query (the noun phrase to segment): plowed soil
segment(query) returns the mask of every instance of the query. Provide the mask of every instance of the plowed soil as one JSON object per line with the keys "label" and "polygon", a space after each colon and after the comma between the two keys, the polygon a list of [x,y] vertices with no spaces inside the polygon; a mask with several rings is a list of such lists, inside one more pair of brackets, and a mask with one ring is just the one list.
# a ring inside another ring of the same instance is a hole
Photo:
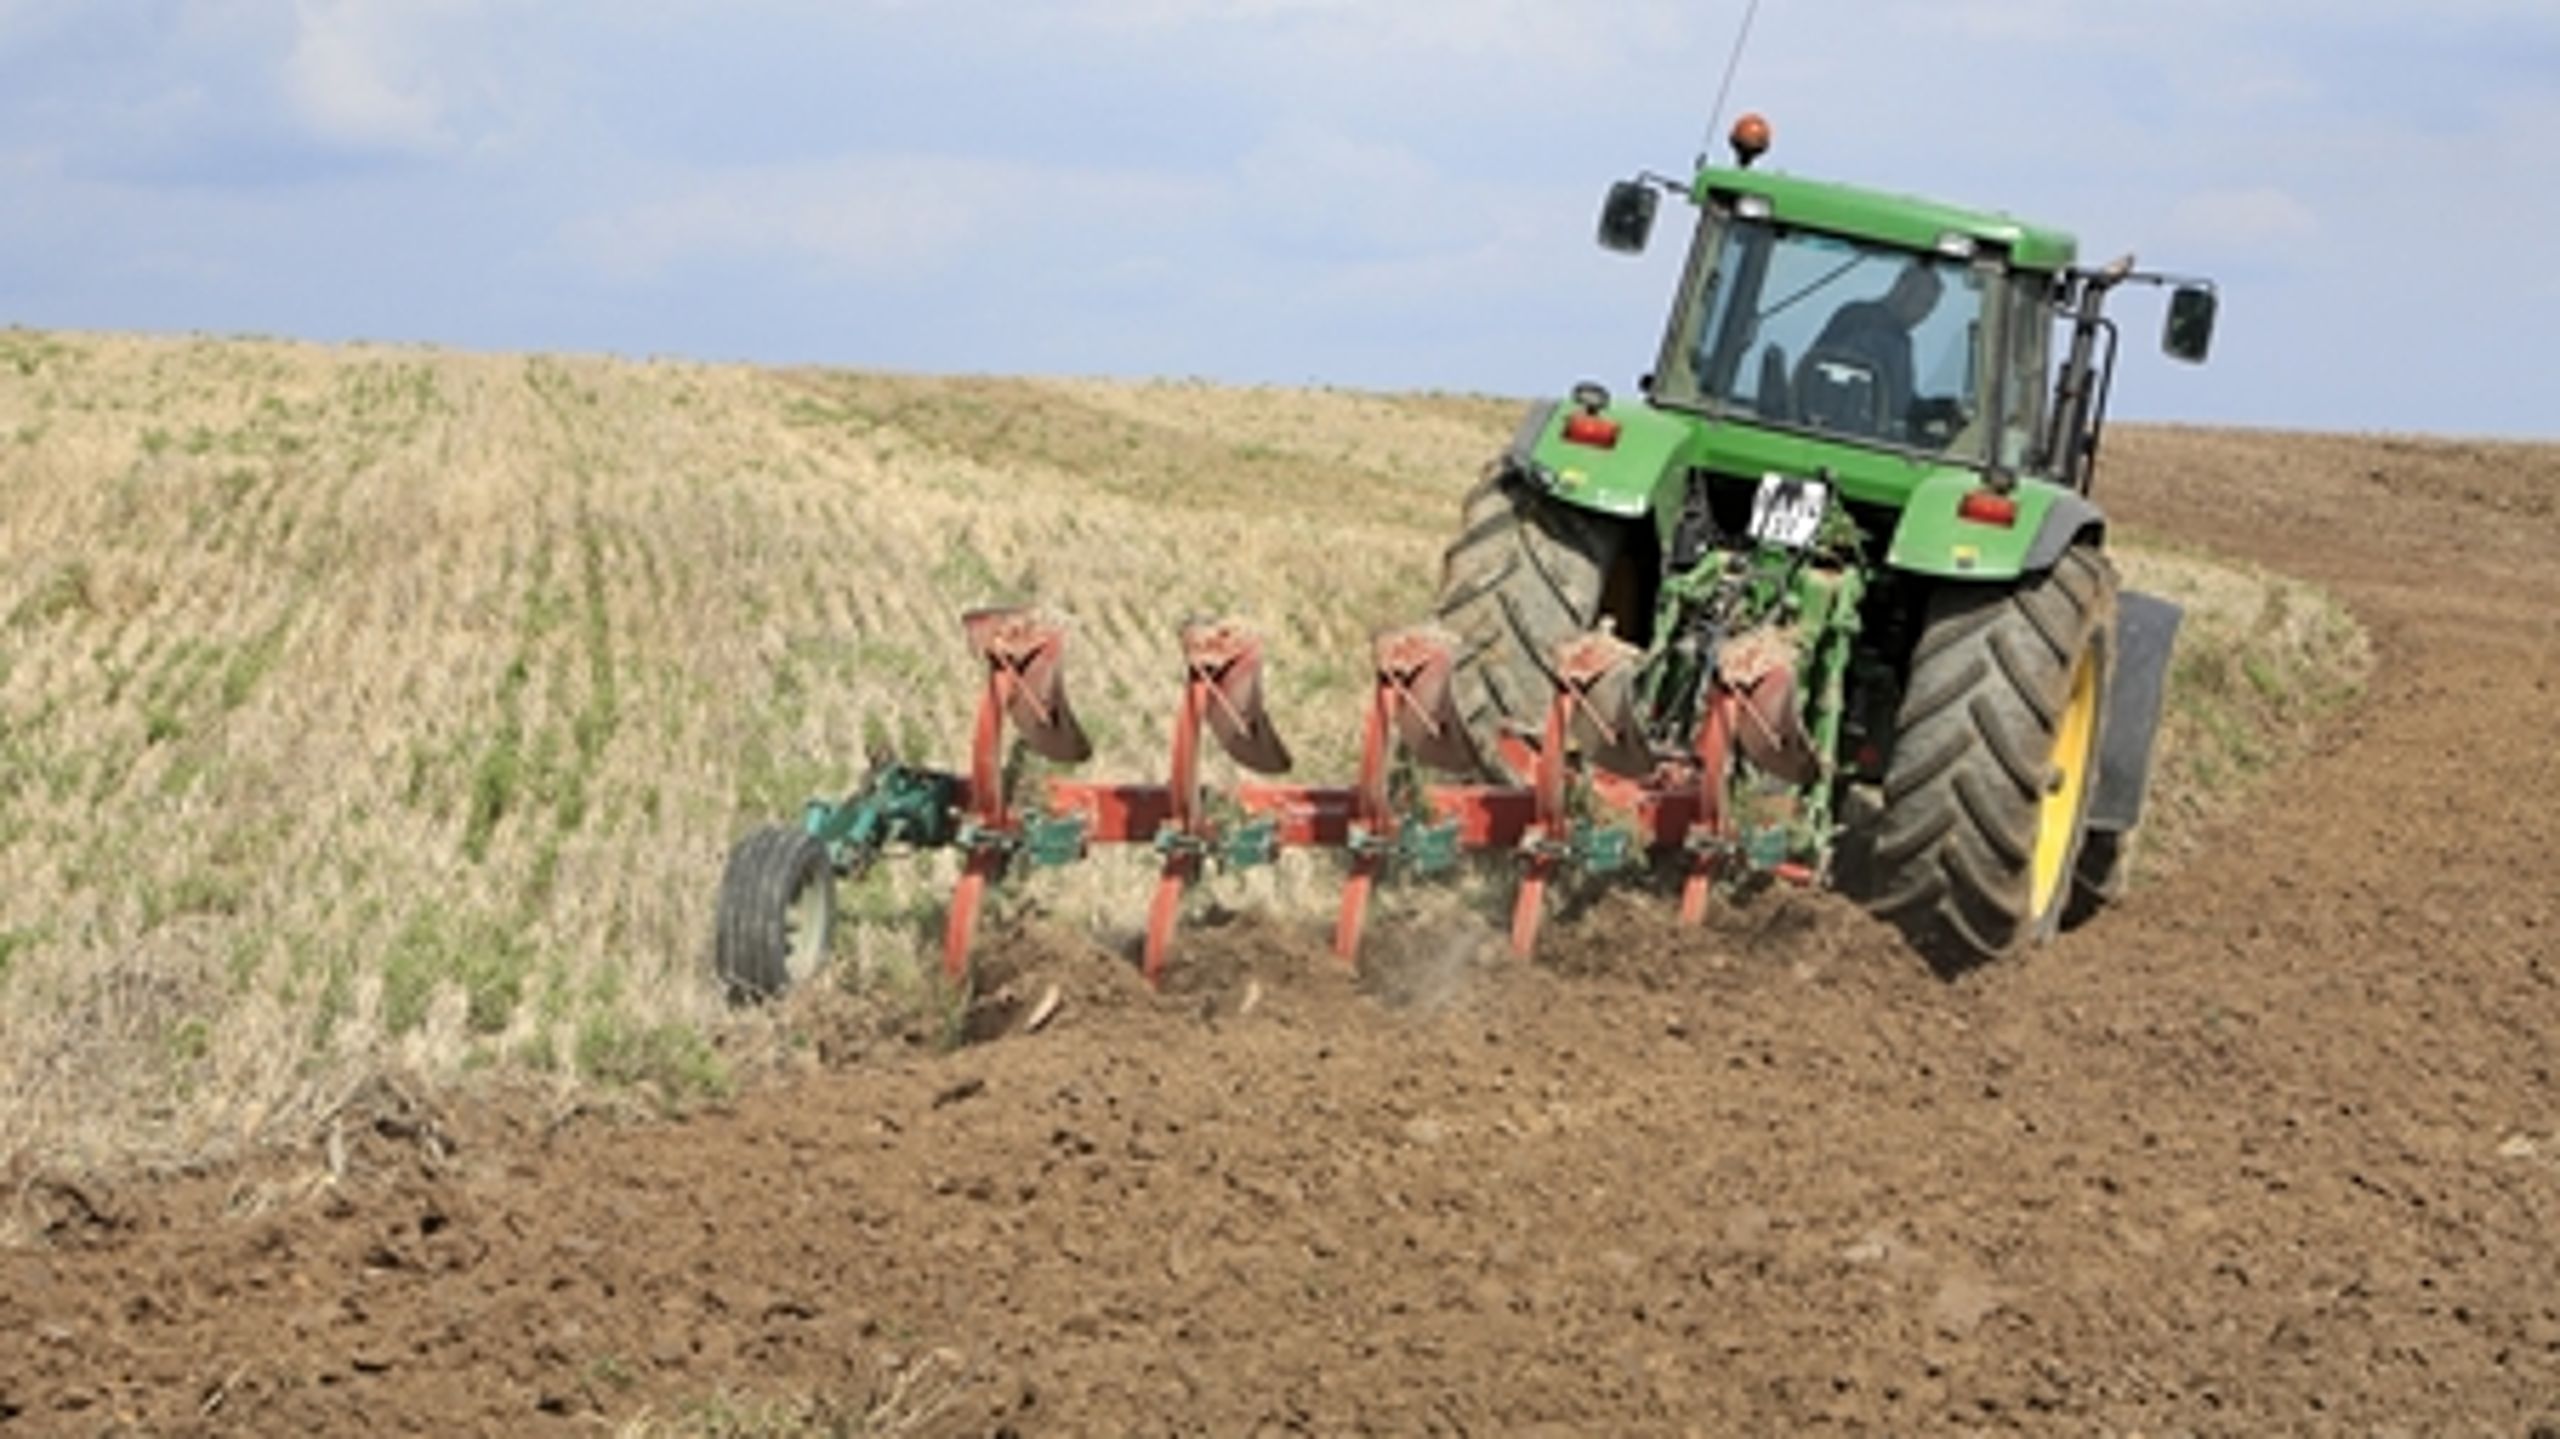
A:
{"label": "plowed soil", "polygon": [[638,1124],[386,1086],[312,1149],[200,1174],[126,1183],[29,1181],[15,1197],[41,1239],[0,1259],[0,1432],[542,1432],[799,1415],[852,1432],[1773,1433],[2560,1434],[2560,558],[2560,451],[2536,447],[2150,430],[2117,435],[2102,485],[2131,524],[2330,586],[2373,632],[2379,659],[2367,696],[2185,864],[2047,951],[1946,982],[1839,901],[1779,895],[1684,935],[1653,905],[1613,896],[1562,928],[1535,967],[1501,962],[1491,929],[1464,912],[1401,920],[1360,983],[1328,968],[1319,935],[1245,917],[1195,930],[1173,992],[1149,996],[1105,945],[1032,929],[993,960],[1006,995],[1065,994],[1052,1023],[947,1054],[877,1049],[676,1122]]}

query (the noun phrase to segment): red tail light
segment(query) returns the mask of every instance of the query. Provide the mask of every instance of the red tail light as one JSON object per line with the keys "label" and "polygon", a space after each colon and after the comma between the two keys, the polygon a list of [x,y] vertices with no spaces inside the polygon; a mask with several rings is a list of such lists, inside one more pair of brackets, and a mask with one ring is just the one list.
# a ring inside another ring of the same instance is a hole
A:
{"label": "red tail light", "polygon": [[1578,413],[1568,416],[1561,435],[1566,442],[1603,449],[1614,449],[1620,435],[1620,426],[1617,421],[1601,415],[1586,413]]}
{"label": "red tail light", "polygon": [[1958,512],[1960,518],[1981,525],[2003,528],[2013,527],[2017,518],[2018,504],[2014,497],[1976,489],[1964,495],[1959,503]]}

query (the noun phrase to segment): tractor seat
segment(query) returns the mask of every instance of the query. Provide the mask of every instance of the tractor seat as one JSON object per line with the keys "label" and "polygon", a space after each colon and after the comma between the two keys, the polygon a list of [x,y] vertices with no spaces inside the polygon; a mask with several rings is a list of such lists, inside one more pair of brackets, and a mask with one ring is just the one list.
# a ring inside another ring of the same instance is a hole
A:
{"label": "tractor seat", "polygon": [[1796,368],[1792,389],[1797,420],[1815,428],[1882,438],[1890,435],[1886,389],[1872,360],[1849,350],[1818,347],[1807,352]]}

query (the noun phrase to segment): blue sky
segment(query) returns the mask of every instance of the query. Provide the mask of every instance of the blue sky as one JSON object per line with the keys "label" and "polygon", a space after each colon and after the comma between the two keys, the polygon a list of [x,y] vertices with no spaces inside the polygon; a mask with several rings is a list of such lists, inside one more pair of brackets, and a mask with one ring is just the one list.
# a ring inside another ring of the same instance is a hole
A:
{"label": "blue sky", "polygon": [[[0,323],[69,328],[273,334],[953,371],[1193,376],[1229,381],[1547,393],[1587,375],[1622,388],[1650,364],[1681,245],[1674,225],[1637,261],[1597,251],[1590,228],[1606,181],[1640,167],[1679,172],[1695,156],[1743,0],[1051,0],[0,0]],[[2191,370],[2156,355],[2157,294],[2129,293],[2119,415],[2337,429],[2560,436],[2560,264],[2545,237],[2560,230],[2560,4],[2550,0],[1934,0],[1764,0],[1734,100],[1772,117],[1776,167],[1998,208],[2076,231],[2090,260],[2133,250],[2150,266],[2215,275],[2226,301],[2213,364]]]}

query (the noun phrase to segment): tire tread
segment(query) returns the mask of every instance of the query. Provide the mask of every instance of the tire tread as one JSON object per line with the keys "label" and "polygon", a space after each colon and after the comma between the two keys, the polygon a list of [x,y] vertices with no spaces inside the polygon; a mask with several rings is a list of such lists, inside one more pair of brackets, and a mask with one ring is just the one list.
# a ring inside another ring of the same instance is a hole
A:
{"label": "tire tread", "polygon": [[1934,594],[1913,658],[1874,843],[1875,879],[1869,908],[1899,926],[1931,962],[1952,970],[2012,955],[2050,933],[2081,889],[2076,866],[2045,913],[2031,913],[2032,861],[2056,728],[2067,706],[2073,666],[2086,646],[2098,646],[2100,724],[2106,707],[2117,582],[2111,564],[2093,549],[2074,546],[2049,570],[2004,590],[1973,585]]}

